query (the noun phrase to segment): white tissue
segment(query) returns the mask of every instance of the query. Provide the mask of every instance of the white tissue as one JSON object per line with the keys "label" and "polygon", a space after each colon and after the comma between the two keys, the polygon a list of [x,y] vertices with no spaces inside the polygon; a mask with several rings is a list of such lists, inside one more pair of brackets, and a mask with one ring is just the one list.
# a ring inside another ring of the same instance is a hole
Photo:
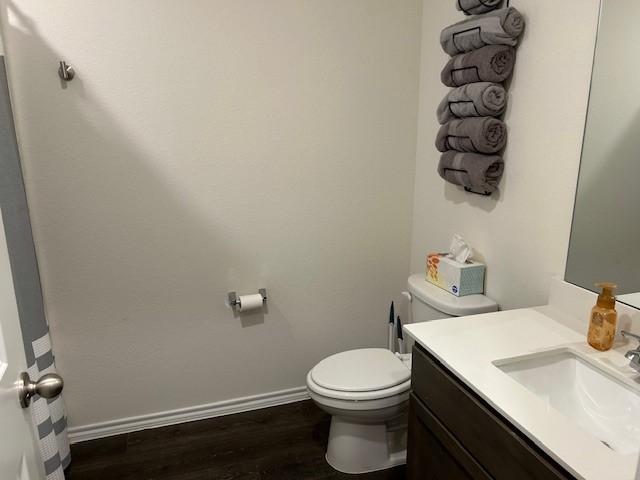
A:
{"label": "white tissue", "polygon": [[253,294],[251,295],[241,295],[239,298],[240,302],[239,311],[244,312],[257,309],[263,307],[263,299],[262,295],[258,294]]}
{"label": "white tissue", "polygon": [[448,257],[457,261],[458,262],[463,264],[473,256],[473,250],[465,241],[459,234],[454,234],[449,251]]}

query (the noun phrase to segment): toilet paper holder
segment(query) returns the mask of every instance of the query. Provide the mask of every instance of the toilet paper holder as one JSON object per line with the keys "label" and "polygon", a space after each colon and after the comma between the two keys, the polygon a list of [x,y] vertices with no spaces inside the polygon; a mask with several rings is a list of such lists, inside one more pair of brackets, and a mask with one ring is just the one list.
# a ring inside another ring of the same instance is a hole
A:
{"label": "toilet paper holder", "polygon": [[[233,291],[228,293],[228,295],[229,305],[233,308],[239,307],[241,306],[241,302],[239,297],[235,291]],[[263,304],[265,304],[267,300],[267,292],[265,288],[262,288],[258,290],[258,292],[262,297],[263,301]]]}

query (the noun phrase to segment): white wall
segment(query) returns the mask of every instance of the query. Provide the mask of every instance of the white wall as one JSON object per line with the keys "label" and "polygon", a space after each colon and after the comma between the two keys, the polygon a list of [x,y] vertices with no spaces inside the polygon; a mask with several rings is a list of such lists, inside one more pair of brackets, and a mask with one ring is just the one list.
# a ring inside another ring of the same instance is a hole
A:
{"label": "white wall", "polygon": [[442,27],[462,18],[451,1],[424,1],[422,60],[412,253],[412,271],[424,271],[424,255],[429,251],[447,250],[452,233],[460,233],[475,247],[479,258],[487,263],[486,292],[506,309],[546,303],[550,279],[564,271],[587,102],[599,4],[598,0],[517,0],[512,2],[527,18],[527,27],[519,48],[506,119],[509,129],[509,143],[505,153],[506,170],[499,195],[489,198],[468,194],[441,180],[436,171],[439,156],[433,145],[438,127],[434,111],[448,89],[440,84],[439,73],[447,58],[439,46],[438,35]]}
{"label": "white wall", "polygon": [[[342,349],[385,344],[387,304],[405,285],[409,262],[411,208],[415,158],[421,6],[420,0],[289,0],[87,1],[4,0],[2,18],[28,195],[48,314],[72,427],[304,385],[305,372],[318,360]],[[268,314],[235,319],[224,303],[227,291],[253,292],[264,285],[269,293]],[[63,88],[55,72],[61,58],[76,68],[77,78]]]}

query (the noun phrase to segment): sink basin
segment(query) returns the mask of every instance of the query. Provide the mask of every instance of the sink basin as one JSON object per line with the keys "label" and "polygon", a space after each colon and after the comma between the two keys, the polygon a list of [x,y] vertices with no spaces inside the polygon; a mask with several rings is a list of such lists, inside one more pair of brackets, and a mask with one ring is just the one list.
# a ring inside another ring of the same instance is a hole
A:
{"label": "sink basin", "polygon": [[494,361],[494,365],[544,401],[548,409],[553,409],[571,419],[598,439],[610,449],[623,454],[636,453],[640,452],[640,392],[635,388],[595,365],[589,360],[568,349],[557,350]]}

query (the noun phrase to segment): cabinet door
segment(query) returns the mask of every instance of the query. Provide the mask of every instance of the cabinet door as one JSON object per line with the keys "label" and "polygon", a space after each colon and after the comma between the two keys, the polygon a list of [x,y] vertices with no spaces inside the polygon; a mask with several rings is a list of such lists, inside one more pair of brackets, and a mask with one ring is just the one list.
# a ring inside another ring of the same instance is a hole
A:
{"label": "cabinet door", "polygon": [[509,421],[505,419],[472,391],[433,356],[418,345],[413,349],[412,372],[412,384],[413,394],[444,427],[485,470],[494,478],[500,480],[566,480],[574,478],[514,427]]}
{"label": "cabinet door", "polygon": [[408,451],[408,480],[487,480],[491,478],[482,468],[413,394],[410,401]]}

